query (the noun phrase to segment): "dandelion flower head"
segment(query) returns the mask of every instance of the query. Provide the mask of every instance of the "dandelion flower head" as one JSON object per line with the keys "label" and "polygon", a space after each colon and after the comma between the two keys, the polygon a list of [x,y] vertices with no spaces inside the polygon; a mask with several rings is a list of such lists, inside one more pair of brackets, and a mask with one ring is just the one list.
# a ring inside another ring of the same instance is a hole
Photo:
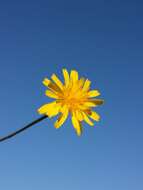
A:
{"label": "dandelion flower head", "polygon": [[90,90],[91,81],[88,79],[83,78],[79,78],[78,72],[75,70],[71,70],[70,73],[65,69],[62,70],[64,79],[64,84],[55,74],[51,75],[51,79],[44,78],[43,83],[47,88],[45,94],[49,97],[53,99],[53,101],[44,105],[38,109],[39,114],[44,114],[51,118],[52,117],[58,115],[58,118],[54,124],[55,128],[60,128],[66,120],[69,114],[71,116],[71,120],[74,128],[78,136],[80,136],[82,132],[82,123],[83,121],[87,123],[91,126],[94,126],[94,121],[100,121],[100,116],[92,109],[104,103],[102,99],[99,99],[95,98],[101,94],[98,90]]}

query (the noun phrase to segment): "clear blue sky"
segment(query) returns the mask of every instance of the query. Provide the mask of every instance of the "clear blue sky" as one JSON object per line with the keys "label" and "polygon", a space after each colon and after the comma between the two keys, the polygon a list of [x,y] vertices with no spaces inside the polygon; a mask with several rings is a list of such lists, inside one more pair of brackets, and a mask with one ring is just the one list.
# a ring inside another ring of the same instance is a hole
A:
{"label": "clear blue sky", "polygon": [[25,124],[39,117],[36,111],[42,104],[47,102],[47,98],[44,95],[44,88],[41,83],[44,77],[49,76],[54,72],[59,75],[63,67],[69,69],[77,69],[81,76],[84,75],[92,80],[92,86],[100,89],[102,96],[105,100],[105,105],[97,109],[102,119],[94,128],[84,125],[84,132],[81,138],[77,138],[69,119],[61,129],[57,130],[53,128],[54,119],[50,120],[48,119],[40,123],[27,131],[8,141],[0,144],[0,189],[5,190],[67,190],[143,190],[143,184],[143,100],[143,24],[143,2],[138,0],[104,1],[58,0],[33,1],[35,0],[15,1],[6,0],[0,2],[0,107],[1,105],[0,113],[1,117],[0,126],[0,134],[1,136],[21,127]]}

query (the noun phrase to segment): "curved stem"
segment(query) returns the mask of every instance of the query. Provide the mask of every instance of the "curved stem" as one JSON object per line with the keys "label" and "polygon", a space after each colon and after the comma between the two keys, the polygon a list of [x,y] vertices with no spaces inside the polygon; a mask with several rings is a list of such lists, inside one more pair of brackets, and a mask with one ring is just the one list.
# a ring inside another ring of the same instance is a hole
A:
{"label": "curved stem", "polygon": [[48,117],[48,116],[45,115],[41,117],[32,122],[20,129],[16,131],[5,136],[1,138],[0,137],[0,142],[4,141],[15,136],[20,133],[29,128],[41,121]]}

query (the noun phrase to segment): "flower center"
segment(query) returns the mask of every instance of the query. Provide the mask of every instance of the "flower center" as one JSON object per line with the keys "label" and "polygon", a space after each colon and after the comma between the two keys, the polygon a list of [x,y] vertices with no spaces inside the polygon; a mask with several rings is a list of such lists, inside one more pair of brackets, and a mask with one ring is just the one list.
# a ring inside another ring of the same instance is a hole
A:
{"label": "flower center", "polygon": [[82,102],[81,98],[80,98],[73,93],[69,93],[71,94],[65,94],[62,100],[63,104],[68,106],[69,110],[74,110],[78,109],[79,105],[83,104],[82,103]]}

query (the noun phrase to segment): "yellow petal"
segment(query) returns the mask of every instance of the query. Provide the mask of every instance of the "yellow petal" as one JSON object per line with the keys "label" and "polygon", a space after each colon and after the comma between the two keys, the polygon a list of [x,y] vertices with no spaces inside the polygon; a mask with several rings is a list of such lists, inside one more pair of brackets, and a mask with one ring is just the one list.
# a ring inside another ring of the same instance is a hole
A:
{"label": "yellow petal", "polygon": [[63,69],[63,73],[65,84],[65,86],[68,86],[69,82],[69,74],[67,70],[65,69]]}
{"label": "yellow petal", "polygon": [[94,120],[97,121],[101,120],[100,119],[99,113],[98,115],[97,113],[93,111],[92,110],[90,115],[89,113],[89,117]]}
{"label": "yellow petal", "polygon": [[[72,92],[74,92],[76,96],[80,96],[78,95],[82,94],[82,90],[81,90],[84,84],[85,80],[83,77],[78,80],[78,76],[77,75],[77,80],[75,76],[75,80],[72,86]],[[78,75],[78,73],[76,74]],[[72,82],[71,83],[72,85]]]}
{"label": "yellow petal", "polygon": [[82,91],[84,91],[84,92],[89,90],[91,82],[91,80],[90,82],[87,78],[83,86]]}
{"label": "yellow petal", "polygon": [[101,95],[99,94],[101,93],[97,90],[92,90],[88,92],[88,97],[91,97],[89,98],[94,97]]}
{"label": "yellow petal", "polygon": [[82,110],[80,111],[84,111],[90,108],[87,106],[84,105],[86,104],[82,105],[78,105],[78,109]]}
{"label": "yellow petal", "polygon": [[82,93],[81,89],[83,86],[85,80],[86,79],[82,78],[81,79],[77,81],[76,86],[74,90],[75,90],[75,95],[78,96]]}
{"label": "yellow petal", "polygon": [[78,81],[78,85],[80,88],[83,87],[85,80],[84,78],[80,78],[79,83]]}
{"label": "yellow petal", "polygon": [[43,84],[47,87],[49,86],[50,80],[46,78],[43,80]]}
{"label": "yellow petal", "polygon": [[86,114],[87,113],[83,113],[84,118],[85,122],[89,124],[90,126],[94,126],[94,123],[90,120]]}
{"label": "yellow petal", "polygon": [[46,96],[47,96],[51,98],[58,99],[58,97],[55,93],[50,91],[51,90],[46,90],[46,94],[45,92]]}
{"label": "yellow petal", "polygon": [[79,121],[82,121],[84,119],[82,113],[81,112],[77,110],[76,112],[75,110],[75,115]]}
{"label": "yellow petal", "polygon": [[78,136],[80,136],[82,132],[82,128],[81,124],[78,120],[73,114],[72,116],[72,123],[75,129]]}
{"label": "yellow petal", "polygon": [[94,102],[90,101],[92,102],[88,101],[84,103],[83,106],[88,107],[95,107],[96,106]]}
{"label": "yellow petal", "polygon": [[63,85],[61,81],[59,79],[54,73],[51,77],[52,79],[57,85],[60,89],[63,89]]}
{"label": "yellow petal", "polygon": [[74,84],[78,79],[78,72],[74,70],[71,70],[70,77],[71,80]]}
{"label": "yellow petal", "polygon": [[92,99],[89,101],[95,104],[95,106],[97,106],[102,105],[104,102],[104,100],[100,99]]}
{"label": "yellow petal", "polygon": [[57,102],[51,102],[53,103],[49,103],[44,105],[38,109],[39,114],[45,114],[49,116],[50,117],[52,117],[58,114],[59,113],[60,105],[60,104],[55,103]]}
{"label": "yellow petal", "polygon": [[50,107],[51,109],[51,107],[56,105],[56,102],[52,102],[47,104],[46,104],[39,108],[38,111],[40,114],[45,114]]}
{"label": "yellow petal", "polygon": [[59,87],[54,83],[50,80],[46,78],[43,80],[43,84],[51,90],[55,92],[61,93],[61,91]]}
{"label": "yellow petal", "polygon": [[68,109],[66,105],[62,110],[62,112],[57,120],[54,125],[55,127],[56,128],[60,128],[63,124],[67,118],[68,116]]}

